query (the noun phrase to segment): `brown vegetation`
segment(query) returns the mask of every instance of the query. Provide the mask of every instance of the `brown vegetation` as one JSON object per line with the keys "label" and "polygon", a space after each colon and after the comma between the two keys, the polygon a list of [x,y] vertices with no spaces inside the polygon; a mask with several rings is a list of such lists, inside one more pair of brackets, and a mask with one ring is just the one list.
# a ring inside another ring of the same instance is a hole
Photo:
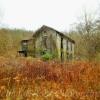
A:
{"label": "brown vegetation", "polygon": [[11,57],[12,56],[16,56],[17,55],[17,51],[20,50],[20,42],[22,39],[29,38],[33,33],[34,32],[24,30],[14,29],[0,29],[0,56],[6,56],[7,58],[7,56]]}
{"label": "brown vegetation", "polygon": [[28,58],[19,58],[15,59],[9,58],[0,57],[0,100],[100,100],[100,63],[92,62],[71,62],[61,63],[57,61],[52,61],[44,62],[38,59]]}

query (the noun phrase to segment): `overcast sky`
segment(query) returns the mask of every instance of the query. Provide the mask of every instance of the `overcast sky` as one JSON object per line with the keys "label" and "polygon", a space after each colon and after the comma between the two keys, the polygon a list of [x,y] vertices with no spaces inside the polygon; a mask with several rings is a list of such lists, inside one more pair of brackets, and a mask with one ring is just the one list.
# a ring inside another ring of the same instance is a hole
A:
{"label": "overcast sky", "polygon": [[71,25],[72,24],[78,20],[78,16],[80,16],[83,9],[86,8],[88,11],[93,12],[97,9],[99,4],[98,5],[98,0],[0,0],[0,19],[3,25],[1,26],[5,25],[6,27],[15,28],[23,28],[29,30],[35,30],[42,26],[43,25],[47,25],[52,27],[56,29],[61,31],[65,31],[70,29]]}

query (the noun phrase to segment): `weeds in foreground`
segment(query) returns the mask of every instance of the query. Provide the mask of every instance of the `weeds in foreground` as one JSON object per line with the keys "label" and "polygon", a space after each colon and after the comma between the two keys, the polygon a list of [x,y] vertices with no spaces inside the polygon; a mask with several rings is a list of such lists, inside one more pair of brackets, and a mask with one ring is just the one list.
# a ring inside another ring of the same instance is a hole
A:
{"label": "weeds in foreground", "polygon": [[57,61],[52,61],[44,62],[40,60],[36,59],[30,59],[22,58],[12,59],[0,57],[0,100],[100,100],[100,64],[95,62],[69,62],[61,63]]}

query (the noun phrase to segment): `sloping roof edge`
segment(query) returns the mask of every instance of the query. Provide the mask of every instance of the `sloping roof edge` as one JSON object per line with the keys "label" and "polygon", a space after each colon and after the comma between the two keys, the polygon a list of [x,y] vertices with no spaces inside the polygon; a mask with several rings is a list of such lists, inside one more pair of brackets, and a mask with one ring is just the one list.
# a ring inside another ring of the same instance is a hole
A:
{"label": "sloping roof edge", "polygon": [[24,39],[20,41],[22,42],[28,42],[34,39],[29,38],[31,39]]}
{"label": "sloping roof edge", "polygon": [[49,27],[50,26],[43,25],[41,28],[36,31],[33,35],[33,37],[38,35],[41,31],[42,30],[46,28],[50,29],[57,32],[58,34],[66,38],[70,41],[74,43],[76,42],[61,32],[58,31],[53,28]]}

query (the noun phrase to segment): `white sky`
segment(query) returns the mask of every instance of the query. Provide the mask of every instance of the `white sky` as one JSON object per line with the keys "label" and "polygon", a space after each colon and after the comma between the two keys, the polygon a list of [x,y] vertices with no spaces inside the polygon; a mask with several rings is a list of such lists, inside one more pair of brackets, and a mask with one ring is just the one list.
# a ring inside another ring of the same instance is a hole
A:
{"label": "white sky", "polygon": [[58,30],[62,31],[69,30],[71,24],[75,22],[78,16],[82,15],[81,14],[82,9],[86,8],[87,10],[92,12],[96,10],[99,4],[98,5],[98,0],[0,0],[0,7],[1,15],[3,15],[2,19],[2,23],[8,27],[13,28],[23,28],[29,30],[35,30],[42,26],[43,25],[47,25],[52,27]]}

